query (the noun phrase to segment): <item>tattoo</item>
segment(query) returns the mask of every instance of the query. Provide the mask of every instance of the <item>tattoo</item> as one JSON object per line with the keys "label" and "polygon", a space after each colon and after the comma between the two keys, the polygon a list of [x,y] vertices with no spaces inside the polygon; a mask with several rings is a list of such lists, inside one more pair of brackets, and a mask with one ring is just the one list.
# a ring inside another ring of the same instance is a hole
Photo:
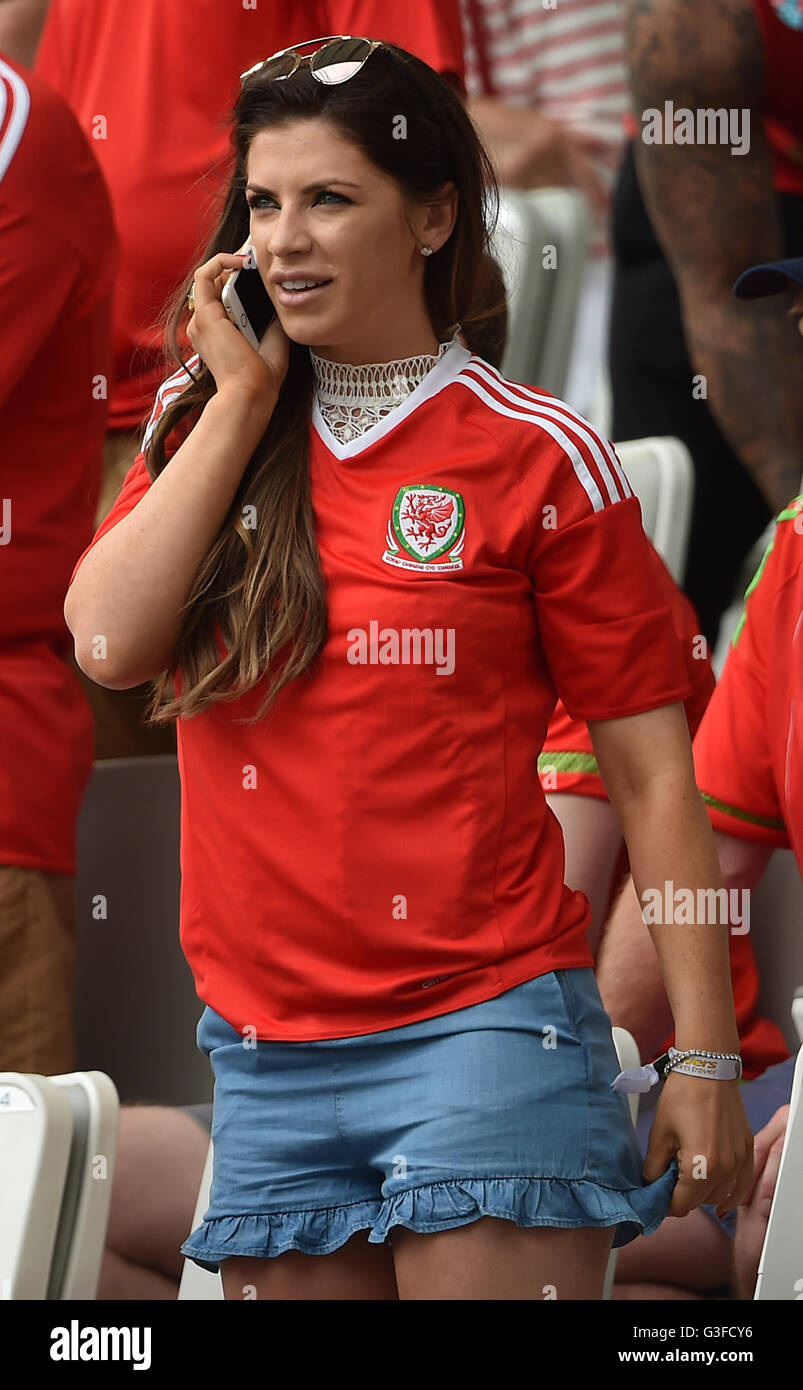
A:
{"label": "tattoo", "polygon": [[733,281],[750,265],[783,257],[784,250],[762,117],[764,67],[763,42],[750,0],[627,0],[626,40],[636,118],[649,108],[663,111],[665,102],[695,112],[716,109],[749,113],[749,149],[735,157],[726,144],[646,143],[636,138],[635,149],[639,181],[650,218],[677,280],[693,371],[706,376],[708,403],[717,422],[776,513],[798,491],[803,450],[803,345],[788,323],[778,300],[746,306],[732,296]]}

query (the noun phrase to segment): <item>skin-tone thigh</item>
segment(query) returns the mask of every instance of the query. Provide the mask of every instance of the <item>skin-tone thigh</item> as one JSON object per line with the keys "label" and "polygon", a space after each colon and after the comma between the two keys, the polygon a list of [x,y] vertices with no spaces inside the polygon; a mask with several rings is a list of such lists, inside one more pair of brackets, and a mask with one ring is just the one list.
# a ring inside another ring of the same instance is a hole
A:
{"label": "skin-tone thigh", "polygon": [[401,1300],[601,1300],[608,1259],[614,1236],[615,1227],[566,1229],[543,1227],[524,1228],[505,1218],[483,1217],[467,1225],[428,1235],[396,1226],[392,1235],[397,1284]]}
{"label": "skin-tone thigh", "polygon": [[222,1261],[220,1268],[225,1300],[253,1298],[271,1300],[398,1300],[393,1255],[389,1244],[368,1244],[368,1229],[358,1232],[339,1249],[327,1255],[314,1255],[292,1250],[271,1258],[235,1257]]}
{"label": "skin-tone thigh", "polygon": [[684,1217],[667,1217],[652,1235],[639,1237],[618,1251],[613,1298],[628,1296],[618,1291],[620,1285],[653,1283],[671,1285],[703,1294],[709,1293],[731,1282],[733,1267],[733,1241],[704,1211],[694,1210]]}
{"label": "skin-tone thigh", "polygon": [[341,1250],[325,1257],[288,1252],[271,1260],[231,1259],[220,1265],[226,1299],[255,1296],[268,1299],[310,1299],[489,1300],[600,1299],[614,1228],[566,1230],[547,1228],[520,1228],[506,1219],[483,1217],[462,1227],[435,1233],[418,1233],[399,1226],[393,1228],[390,1245],[368,1246],[366,1232],[352,1238]]}

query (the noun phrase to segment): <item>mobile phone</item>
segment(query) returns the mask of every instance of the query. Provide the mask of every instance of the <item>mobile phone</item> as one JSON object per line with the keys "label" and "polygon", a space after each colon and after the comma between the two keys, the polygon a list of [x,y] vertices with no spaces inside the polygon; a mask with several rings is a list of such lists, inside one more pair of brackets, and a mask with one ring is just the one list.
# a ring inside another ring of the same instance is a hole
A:
{"label": "mobile phone", "polygon": [[275,308],[256,267],[252,248],[245,248],[251,250],[250,262],[245,262],[247,267],[233,273],[222,290],[222,303],[229,317],[250,344],[257,349],[275,315]]}

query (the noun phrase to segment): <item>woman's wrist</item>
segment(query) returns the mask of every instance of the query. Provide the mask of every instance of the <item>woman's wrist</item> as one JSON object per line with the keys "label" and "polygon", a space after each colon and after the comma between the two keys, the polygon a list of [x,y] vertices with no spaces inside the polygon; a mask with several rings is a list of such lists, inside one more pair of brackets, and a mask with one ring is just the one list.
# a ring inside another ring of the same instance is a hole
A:
{"label": "woman's wrist", "polygon": [[266,388],[261,391],[246,387],[241,387],[228,384],[217,390],[207,403],[207,408],[213,407],[212,414],[224,413],[229,417],[234,417],[244,423],[264,421],[263,428],[268,424],[276,405],[277,396]]}
{"label": "woman's wrist", "polygon": [[732,1028],[713,1029],[710,1024],[676,1026],[673,1046],[680,1051],[699,1049],[727,1053],[740,1053],[741,1046],[737,1031]]}

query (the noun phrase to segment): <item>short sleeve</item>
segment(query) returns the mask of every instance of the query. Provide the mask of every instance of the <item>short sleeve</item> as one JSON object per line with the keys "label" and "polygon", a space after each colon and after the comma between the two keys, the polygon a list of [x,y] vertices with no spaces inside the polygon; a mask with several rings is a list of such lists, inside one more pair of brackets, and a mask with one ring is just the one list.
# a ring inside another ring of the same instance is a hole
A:
{"label": "short sleeve", "polygon": [[120,521],[131,512],[148,490],[152,483],[145,464],[144,454],[140,453],[127,474],[120,492],[113,506],[97,530],[92,540],[80,556],[73,570],[68,587],[72,584],[78,571],[87,555],[94,545]]}
{"label": "short sleeve", "polygon": [[[161,416],[170,404],[178,398],[190,379],[189,372],[183,368],[166,379],[158,390],[151,413],[144,432],[142,446],[143,451],[138,454],[124,481],[122,488],[113,506],[99,527],[90,543],[79,557],[69,581],[69,588],[86,556],[96,543],[120,521],[131,512],[148,490],[152,481],[146,465],[144,452],[150,443],[155,429]],[[194,412],[190,412],[169,435],[165,443],[165,455],[168,460],[191,431]],[[196,353],[187,364],[192,370],[201,360]]]}
{"label": "short sleeve", "polygon": [[[572,718],[559,699],[549,724],[543,750],[537,762],[544,789],[608,800],[607,792],[599,771],[588,726],[584,721]],[[677,585],[659,554],[648,540],[648,546],[654,571],[671,607],[675,629],[684,657],[691,692],[684,703],[691,739],[695,735],[716,684],[716,680],[709,653],[693,606]]]}
{"label": "short sleeve", "polygon": [[[769,736],[767,674],[773,667],[771,659],[772,608],[783,560],[776,545],[777,530],[746,593],[744,607],[719,680],[693,744],[696,781],[713,827],[727,834],[781,848],[791,848],[772,765]],[[792,632],[786,635],[791,648]]]}
{"label": "short sleeve", "polygon": [[580,434],[591,443],[570,453],[554,450],[544,458],[538,507],[528,506],[531,541],[529,562],[538,627],[544,655],[557,693],[571,718],[591,721],[621,718],[687,699],[692,690],[665,588],[655,572],[639,506],[612,447],[592,434],[588,425]]}

